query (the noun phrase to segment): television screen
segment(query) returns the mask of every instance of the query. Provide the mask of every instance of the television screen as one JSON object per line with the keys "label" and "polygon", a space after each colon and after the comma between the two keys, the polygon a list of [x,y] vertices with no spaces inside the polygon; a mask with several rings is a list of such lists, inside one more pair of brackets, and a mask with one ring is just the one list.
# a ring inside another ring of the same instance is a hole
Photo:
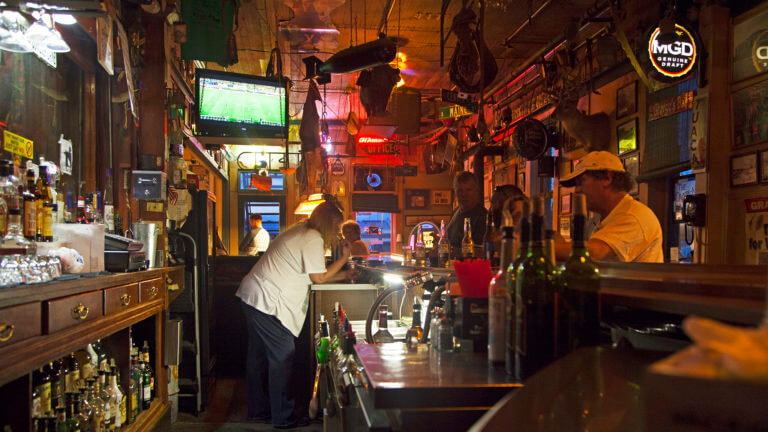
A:
{"label": "television screen", "polygon": [[287,80],[280,82],[262,77],[198,69],[196,79],[197,109],[197,134],[201,136],[243,138],[274,138],[283,139],[287,137]]}

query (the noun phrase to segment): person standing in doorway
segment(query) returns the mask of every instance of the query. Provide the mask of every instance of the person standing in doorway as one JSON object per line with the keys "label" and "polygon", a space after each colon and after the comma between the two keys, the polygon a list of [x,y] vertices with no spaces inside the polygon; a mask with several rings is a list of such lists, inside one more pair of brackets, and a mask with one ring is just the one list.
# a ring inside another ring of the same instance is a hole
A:
{"label": "person standing in doorway", "polygon": [[248,233],[239,244],[239,250],[241,254],[253,256],[266,251],[270,243],[270,237],[269,233],[262,225],[262,215],[254,213],[250,215],[249,219],[250,229]]}

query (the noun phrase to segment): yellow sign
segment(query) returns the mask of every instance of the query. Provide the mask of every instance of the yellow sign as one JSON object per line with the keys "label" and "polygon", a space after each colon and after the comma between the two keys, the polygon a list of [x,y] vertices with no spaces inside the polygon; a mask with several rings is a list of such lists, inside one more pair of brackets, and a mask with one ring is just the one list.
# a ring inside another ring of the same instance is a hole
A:
{"label": "yellow sign", "polygon": [[33,141],[18,135],[12,133],[7,130],[3,132],[4,138],[4,149],[12,153],[31,159],[33,158]]}

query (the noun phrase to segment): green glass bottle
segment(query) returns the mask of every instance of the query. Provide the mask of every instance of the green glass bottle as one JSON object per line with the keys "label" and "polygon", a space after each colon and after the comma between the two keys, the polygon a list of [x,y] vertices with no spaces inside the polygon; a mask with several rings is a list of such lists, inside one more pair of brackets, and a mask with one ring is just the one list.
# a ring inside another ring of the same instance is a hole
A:
{"label": "green glass bottle", "polygon": [[514,377],[516,344],[515,339],[516,335],[515,322],[515,299],[517,270],[530,253],[530,225],[531,209],[530,202],[526,200],[522,204],[521,218],[518,226],[518,230],[520,241],[518,255],[508,266],[506,274],[507,293],[506,326],[506,334],[507,340],[505,362],[506,373]]}
{"label": "green glass bottle", "polygon": [[562,356],[580,347],[599,345],[600,333],[599,280],[599,272],[597,264],[590,258],[585,241],[585,228],[587,217],[586,200],[584,194],[573,194],[573,215],[571,227],[572,231],[572,248],[571,253],[562,270],[559,279],[559,287],[557,307],[557,327],[556,356]]}
{"label": "green glass bottle", "polygon": [[533,212],[531,218],[531,250],[528,256],[519,266],[516,273],[515,306],[515,360],[513,377],[521,382],[551,362],[554,358],[554,284],[553,279],[555,271],[545,251],[544,238],[545,203],[543,197],[535,197],[533,204]]}

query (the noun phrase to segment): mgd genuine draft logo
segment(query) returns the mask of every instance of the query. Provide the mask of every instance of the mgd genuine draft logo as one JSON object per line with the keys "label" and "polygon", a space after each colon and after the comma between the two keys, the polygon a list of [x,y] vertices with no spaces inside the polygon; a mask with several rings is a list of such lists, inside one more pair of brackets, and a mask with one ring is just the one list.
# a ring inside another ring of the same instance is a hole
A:
{"label": "mgd genuine draft logo", "polygon": [[697,57],[697,49],[695,40],[689,31],[680,25],[676,25],[676,36],[674,41],[665,40],[661,36],[661,28],[656,28],[649,40],[648,47],[650,59],[654,69],[664,76],[672,78],[681,78],[688,74],[694,67]]}

